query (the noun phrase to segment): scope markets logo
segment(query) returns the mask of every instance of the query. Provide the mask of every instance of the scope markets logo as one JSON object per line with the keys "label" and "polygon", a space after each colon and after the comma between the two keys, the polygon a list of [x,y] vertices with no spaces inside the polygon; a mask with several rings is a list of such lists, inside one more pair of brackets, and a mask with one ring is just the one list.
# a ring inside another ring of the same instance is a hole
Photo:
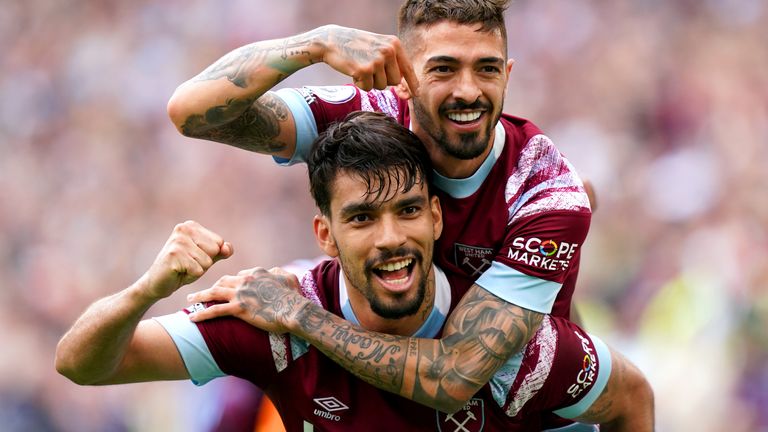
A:
{"label": "scope markets logo", "polygon": [[508,252],[508,258],[517,262],[547,270],[554,271],[567,269],[571,260],[575,254],[579,246],[577,243],[557,242],[553,240],[544,240],[534,237],[528,238],[522,237],[518,237],[513,240],[512,246]]}

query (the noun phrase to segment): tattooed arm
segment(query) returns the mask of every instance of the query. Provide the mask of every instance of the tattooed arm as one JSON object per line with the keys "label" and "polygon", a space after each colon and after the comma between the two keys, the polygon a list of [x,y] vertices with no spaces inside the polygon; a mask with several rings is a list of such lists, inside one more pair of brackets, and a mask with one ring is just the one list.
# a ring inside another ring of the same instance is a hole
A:
{"label": "tattooed arm", "polygon": [[195,302],[226,301],[189,316],[195,321],[199,321],[225,315],[235,316],[265,330],[281,332],[288,331],[304,338],[346,369],[372,385],[445,412],[454,412],[462,407],[491,377],[507,358],[521,349],[540,326],[543,315],[515,306],[498,298],[476,285],[467,292],[448,319],[442,339],[425,339],[390,335],[369,331],[354,325],[310,302],[288,286],[296,286],[299,282],[258,269],[253,275],[230,278],[214,287],[191,295],[188,300]]}
{"label": "tattooed arm", "polygon": [[365,90],[399,84],[402,77],[414,90],[416,83],[415,74],[396,37],[376,34],[354,29],[329,25],[288,38],[257,42],[239,48],[227,54],[195,77],[178,87],[168,103],[168,113],[178,130],[186,136],[225,143],[247,150],[288,158],[293,154],[296,138],[295,122],[285,103],[269,90],[296,71],[316,63],[323,62],[340,72],[353,78],[355,84]]}

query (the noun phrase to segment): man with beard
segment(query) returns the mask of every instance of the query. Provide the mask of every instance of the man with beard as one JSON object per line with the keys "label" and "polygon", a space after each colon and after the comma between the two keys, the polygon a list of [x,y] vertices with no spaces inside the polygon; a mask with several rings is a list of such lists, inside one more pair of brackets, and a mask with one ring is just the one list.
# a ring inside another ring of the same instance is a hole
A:
{"label": "man with beard", "polygon": [[[537,332],[544,314],[569,318],[581,253],[591,219],[591,208],[583,183],[571,165],[537,126],[525,119],[501,113],[513,60],[507,58],[507,40],[504,16],[507,0],[407,0],[400,8],[397,37],[330,25],[282,39],[256,42],[234,50],[177,89],[167,106],[171,119],[183,134],[272,155],[280,163],[291,164],[304,161],[314,136],[355,110],[384,112],[410,128],[426,144],[435,169],[437,192],[443,207],[445,228],[435,254],[435,262],[448,273],[461,275],[474,282],[462,305],[471,305],[489,318],[484,327],[461,325],[462,307],[453,314],[448,351],[457,357],[454,369],[427,374],[418,369],[450,364],[429,358],[435,353],[415,352],[418,361],[403,369],[389,367],[364,378],[375,385],[439,409],[452,410],[464,405]],[[352,78],[355,86],[309,87],[269,91],[293,72],[320,62]],[[415,389],[398,388],[398,383],[418,377]],[[450,384],[432,377],[455,376]],[[478,332],[491,333],[484,344]],[[553,418],[554,427],[563,423]]]}
{"label": "man with beard", "polygon": [[[365,361],[396,356],[411,343],[435,345],[450,309],[469,287],[464,278],[448,276],[432,263],[434,242],[444,228],[438,198],[430,192],[430,157],[415,135],[385,115],[358,112],[343,123],[332,126],[319,139],[308,162],[312,195],[322,213],[314,218],[314,230],[319,246],[332,258],[305,274],[300,283],[292,277],[255,269],[219,279],[215,286],[190,297],[220,297],[237,293],[239,299],[226,303],[199,303],[177,314],[139,321],[151,305],[198,278],[218,260],[233,255],[232,245],[195,222],[180,223],[146,274],[128,289],[94,303],[61,340],[57,349],[56,366],[58,371],[79,384],[106,384],[190,378],[199,385],[219,376],[232,375],[252,381],[274,401],[288,431],[329,430],[415,431],[436,430],[541,430],[541,412],[578,413],[579,419],[616,425],[618,430],[642,430],[648,415],[647,383],[637,369],[599,340],[566,320],[546,315],[529,343],[508,364],[509,385],[500,388],[484,387],[460,413],[442,413],[363,383],[302,339],[265,332],[248,323],[253,320],[301,321],[320,329],[328,311],[335,320],[329,334],[346,353]],[[262,304],[258,309],[241,309],[242,315],[193,323],[208,312],[254,303]],[[358,323],[365,329],[391,333],[376,335],[385,341],[380,346],[341,318]],[[285,291],[284,286],[294,281],[299,291]],[[499,396],[506,402],[501,407],[493,401]]]}

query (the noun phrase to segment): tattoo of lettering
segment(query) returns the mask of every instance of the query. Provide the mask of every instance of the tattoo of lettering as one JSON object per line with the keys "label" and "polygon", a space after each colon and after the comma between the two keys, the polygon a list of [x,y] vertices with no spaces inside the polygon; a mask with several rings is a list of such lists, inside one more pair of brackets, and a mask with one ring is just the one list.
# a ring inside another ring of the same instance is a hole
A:
{"label": "tattoo of lettering", "polygon": [[[488,381],[501,365],[513,354],[521,350],[541,324],[543,315],[514,306],[477,287],[473,287],[465,296],[452,314],[441,340],[417,339],[371,332],[350,325],[345,321],[314,305],[303,310],[298,316],[299,324],[312,344],[343,367],[372,385],[438,409],[453,410],[466,399],[466,394],[473,394]],[[416,368],[406,370],[408,357],[413,360],[409,363]]]}
{"label": "tattoo of lettering", "polygon": [[245,150],[270,154],[285,150],[286,144],[277,140],[281,131],[281,122],[285,122],[289,116],[289,111],[285,103],[278,97],[271,93],[267,93],[255,101],[251,99],[229,99],[226,104],[209,108],[204,115],[190,115],[182,126],[183,133],[188,136],[229,144]]}
{"label": "tattoo of lettering", "polygon": [[402,381],[405,359],[405,353],[409,338],[361,330],[336,317],[337,320],[331,319],[332,314],[312,304],[300,315],[299,324],[311,337],[315,346],[340,365],[365,381],[379,388],[393,392],[398,393],[402,386]]}

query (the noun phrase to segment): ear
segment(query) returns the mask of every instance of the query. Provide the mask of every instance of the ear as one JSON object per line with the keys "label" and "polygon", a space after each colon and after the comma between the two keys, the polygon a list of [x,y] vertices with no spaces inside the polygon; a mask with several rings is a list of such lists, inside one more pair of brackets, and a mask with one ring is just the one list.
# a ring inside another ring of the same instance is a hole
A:
{"label": "ear", "polygon": [[313,227],[317,243],[321,250],[329,256],[334,257],[338,257],[338,249],[331,233],[330,222],[326,216],[322,215],[316,215],[313,220]]}
{"label": "ear", "polygon": [[513,67],[515,60],[511,58],[507,60],[506,67],[506,73],[508,79]]}
{"label": "ear", "polygon": [[433,196],[430,200],[430,205],[433,219],[433,223],[434,237],[436,241],[442,234],[443,224],[441,206],[438,196]]}

